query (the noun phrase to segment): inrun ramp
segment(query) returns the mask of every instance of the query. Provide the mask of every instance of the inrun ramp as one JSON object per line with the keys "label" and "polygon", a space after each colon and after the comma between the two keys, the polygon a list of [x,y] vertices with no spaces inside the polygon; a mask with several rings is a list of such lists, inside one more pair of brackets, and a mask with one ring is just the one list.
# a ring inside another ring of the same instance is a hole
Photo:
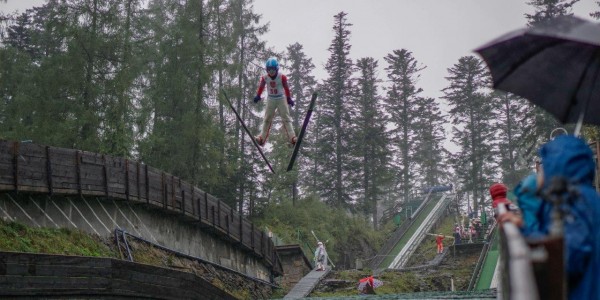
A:
{"label": "inrun ramp", "polygon": [[[422,242],[426,235],[431,229],[435,223],[442,215],[450,201],[451,197],[447,197],[448,195],[444,194],[436,201],[430,201],[427,208],[422,212],[421,219],[417,222],[413,223],[412,227],[409,231],[411,235],[405,235],[396,246],[401,246],[398,252],[394,252],[397,254],[393,259],[388,268],[397,269],[401,269],[405,265],[420,243]],[[393,248],[398,250],[398,247]]]}
{"label": "inrun ramp", "polygon": [[498,281],[498,274],[499,250],[499,245],[497,229],[495,229],[488,245],[487,253],[485,253],[485,259],[481,268],[481,270],[474,287],[475,290],[484,290],[492,288],[496,288],[499,286]]}
{"label": "inrun ramp", "polygon": [[379,255],[383,256],[381,261],[374,267],[375,273],[379,273],[386,269],[391,268],[400,269],[404,264],[422,240],[427,232],[442,214],[451,200],[456,195],[452,194],[436,195],[428,196],[419,209],[411,216],[411,220],[400,234],[393,237],[385,243],[394,243],[390,250],[380,251]]}
{"label": "inrun ramp", "polygon": [[322,278],[323,278],[331,271],[331,267],[328,266],[324,271],[319,271],[313,270],[310,272],[297,283],[283,299],[300,299],[308,296],[316,286]]}

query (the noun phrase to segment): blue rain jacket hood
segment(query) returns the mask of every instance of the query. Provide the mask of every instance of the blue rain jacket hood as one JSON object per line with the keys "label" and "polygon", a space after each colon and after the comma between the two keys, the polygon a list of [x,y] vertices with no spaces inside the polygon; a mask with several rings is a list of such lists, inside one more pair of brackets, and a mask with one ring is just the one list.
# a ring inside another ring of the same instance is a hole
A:
{"label": "blue rain jacket hood", "polygon": [[542,204],[542,200],[537,195],[537,175],[534,173],[526,177],[515,187],[514,192],[517,199],[517,203],[522,213],[524,225],[521,229],[522,234],[525,236],[532,236],[539,228],[539,219],[537,215]]}
{"label": "blue rain jacket hood", "polygon": [[591,186],[594,176],[595,167],[593,159],[593,154],[589,146],[582,139],[569,135],[561,135],[541,147],[539,153],[542,160],[542,165],[544,176],[544,187],[546,187],[551,183],[551,179],[556,176],[564,177],[570,184],[585,184]]}
{"label": "blue rain jacket hood", "polygon": [[[562,202],[560,206],[563,216],[566,267],[568,282],[568,293],[569,299],[600,299],[600,197],[592,185],[595,168],[592,151],[584,140],[570,135],[562,135],[542,146],[539,152],[541,158],[544,177],[543,189],[547,190],[554,177],[561,177],[565,179],[571,192],[561,194]],[[540,212],[540,228],[547,233],[551,225],[549,202],[544,200]]]}

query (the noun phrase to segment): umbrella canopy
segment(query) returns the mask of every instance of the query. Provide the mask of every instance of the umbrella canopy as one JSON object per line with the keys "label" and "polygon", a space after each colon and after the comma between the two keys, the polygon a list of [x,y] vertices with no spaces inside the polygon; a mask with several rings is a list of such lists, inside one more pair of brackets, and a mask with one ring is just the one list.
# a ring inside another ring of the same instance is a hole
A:
{"label": "umbrella canopy", "polygon": [[383,283],[381,280],[373,278],[374,277],[371,276],[367,277],[360,279],[357,288],[359,291],[363,291],[363,290],[367,284],[372,285],[372,288],[376,288],[383,285]]}
{"label": "umbrella canopy", "polygon": [[600,24],[591,22],[572,16],[561,16],[536,26],[510,32],[475,50],[485,61],[491,72],[494,88],[513,93],[523,97],[547,111],[564,124],[578,122],[578,128],[582,123],[600,125]]}

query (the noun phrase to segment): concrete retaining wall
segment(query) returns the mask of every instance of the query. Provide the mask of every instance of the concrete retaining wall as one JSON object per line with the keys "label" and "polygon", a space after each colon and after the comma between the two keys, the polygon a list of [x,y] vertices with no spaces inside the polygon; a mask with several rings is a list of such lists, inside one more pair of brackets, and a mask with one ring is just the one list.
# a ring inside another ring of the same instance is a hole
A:
{"label": "concrete retaining wall", "polygon": [[160,210],[152,210],[143,205],[107,199],[101,197],[57,196],[52,197],[45,195],[4,193],[0,195],[0,217],[7,221],[15,221],[37,227],[64,228],[79,229],[83,231],[105,237],[111,236],[116,228],[126,231],[150,241],[171,249],[218,264],[256,278],[269,281],[270,271],[261,263],[257,257],[242,250],[233,243],[227,242],[215,235],[211,234],[209,230],[201,230],[199,223],[185,222],[176,215],[170,215]]}

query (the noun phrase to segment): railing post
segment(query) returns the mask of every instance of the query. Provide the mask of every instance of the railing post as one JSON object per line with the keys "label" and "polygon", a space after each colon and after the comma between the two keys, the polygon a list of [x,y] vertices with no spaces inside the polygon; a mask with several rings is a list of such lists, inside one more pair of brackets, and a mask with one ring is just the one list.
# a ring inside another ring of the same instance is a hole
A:
{"label": "railing post", "polygon": [[179,178],[179,187],[181,194],[181,212],[185,217],[185,191],[182,187],[181,182],[181,178]]}
{"label": "railing post", "polygon": [[137,160],[136,162],[136,182],[137,198],[138,202],[141,201],[140,181],[140,164]]}
{"label": "railing post", "polygon": [[243,237],[244,236],[243,231],[243,217],[240,213],[239,217],[240,235],[240,243],[243,245],[244,240]]}
{"label": "railing post", "polygon": [[14,189],[18,194],[19,188],[19,158],[20,154],[19,153],[19,149],[20,143],[16,141],[13,144],[13,181]]}
{"label": "railing post", "polygon": [[77,188],[78,194],[80,198],[82,197],[82,193],[81,174],[81,153],[78,149],[77,151],[76,149],[75,154],[76,173],[77,179]]}
{"label": "railing post", "polygon": [[130,190],[129,183],[130,185],[129,178],[129,160],[127,159],[125,159],[125,187],[126,201],[129,201],[130,199]]}
{"label": "railing post", "polygon": [[161,172],[161,187],[162,201],[163,209],[167,210],[167,192],[165,180],[165,173],[163,172]]}
{"label": "railing post", "polygon": [[146,198],[146,202],[148,205],[150,200],[149,191],[149,181],[148,166],[146,165],[144,165],[145,181],[145,186]]}
{"label": "railing post", "polygon": [[51,147],[47,146],[45,147],[46,153],[46,168],[47,182],[49,195],[51,196],[53,195],[53,191],[52,172],[51,157],[50,152],[50,148]]}
{"label": "railing post", "polygon": [[103,167],[104,185],[105,191],[105,195],[108,199],[109,196],[109,192],[108,177],[105,154],[102,155]]}

